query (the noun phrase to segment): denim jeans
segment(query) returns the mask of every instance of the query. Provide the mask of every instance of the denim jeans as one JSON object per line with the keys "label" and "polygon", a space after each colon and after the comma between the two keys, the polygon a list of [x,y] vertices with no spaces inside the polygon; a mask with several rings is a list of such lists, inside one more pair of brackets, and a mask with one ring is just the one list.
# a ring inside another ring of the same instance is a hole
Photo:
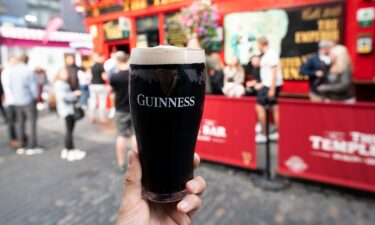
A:
{"label": "denim jeans", "polygon": [[[16,110],[18,127],[18,137],[22,148],[36,148],[37,146],[37,112],[36,103],[34,102],[27,105],[21,106],[15,106]],[[29,137],[31,138],[27,138],[26,129],[26,124],[29,131]]]}
{"label": "denim jeans", "polygon": [[89,89],[89,85],[80,85],[81,94],[80,98],[80,102],[81,106],[87,106],[89,97],[90,95]]}

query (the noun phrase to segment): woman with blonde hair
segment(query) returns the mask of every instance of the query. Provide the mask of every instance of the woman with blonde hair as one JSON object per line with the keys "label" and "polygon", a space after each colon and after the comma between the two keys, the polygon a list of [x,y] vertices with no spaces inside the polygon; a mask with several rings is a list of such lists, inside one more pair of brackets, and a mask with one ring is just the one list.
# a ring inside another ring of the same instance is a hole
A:
{"label": "woman with blonde hair", "polygon": [[65,140],[65,147],[61,153],[61,158],[70,161],[81,160],[86,156],[86,152],[74,148],[73,133],[76,121],[74,114],[74,105],[79,99],[80,94],[81,96],[81,91],[77,90],[73,92],[68,82],[69,75],[67,69],[61,69],[58,73],[56,78],[55,85],[54,89],[56,97],[57,111],[58,115],[65,120],[66,129]]}
{"label": "woman with blonde hair", "polygon": [[243,67],[239,64],[238,60],[234,55],[230,60],[228,64],[224,69],[224,85],[222,89],[222,90],[224,94],[225,95],[229,97],[240,97],[244,95],[245,93],[245,89],[243,84],[245,79],[245,73]]}
{"label": "woman with blonde hair", "polygon": [[335,45],[330,51],[330,57],[332,62],[330,70],[327,77],[327,83],[326,83],[317,87],[318,90],[323,96],[325,100],[343,101],[349,103],[355,102],[355,98],[353,97],[352,82],[352,67],[349,54],[345,46],[341,45]]}

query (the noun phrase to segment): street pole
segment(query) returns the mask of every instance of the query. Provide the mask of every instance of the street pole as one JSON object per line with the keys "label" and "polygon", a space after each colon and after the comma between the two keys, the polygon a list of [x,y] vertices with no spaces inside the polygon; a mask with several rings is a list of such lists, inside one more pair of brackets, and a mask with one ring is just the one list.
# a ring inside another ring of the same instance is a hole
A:
{"label": "street pole", "polygon": [[264,176],[258,176],[254,177],[253,181],[254,185],[259,187],[265,190],[274,191],[278,191],[286,188],[289,186],[289,182],[276,176],[271,176],[271,148],[269,135],[270,133],[270,112],[271,106],[269,100],[268,100],[266,105],[264,107],[266,115],[266,128],[265,126],[266,134],[266,138],[265,167]]}
{"label": "street pole", "polygon": [[265,104],[267,105],[263,108],[265,108],[266,118],[266,128],[265,126],[266,134],[266,163],[265,174],[267,179],[270,180],[271,178],[271,170],[270,165],[271,157],[270,140],[269,136],[270,130],[270,106],[269,104]]}

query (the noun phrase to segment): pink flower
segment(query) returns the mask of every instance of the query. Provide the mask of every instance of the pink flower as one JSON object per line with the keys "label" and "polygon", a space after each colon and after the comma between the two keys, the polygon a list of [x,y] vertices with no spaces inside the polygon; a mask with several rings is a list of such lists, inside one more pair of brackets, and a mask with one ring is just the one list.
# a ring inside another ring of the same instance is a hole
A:
{"label": "pink flower", "polygon": [[205,10],[202,14],[203,21],[204,19],[205,21],[208,17],[208,12],[206,11]]}
{"label": "pink flower", "polygon": [[212,20],[216,21],[217,20],[219,19],[219,15],[215,12],[212,12],[211,16]]}
{"label": "pink flower", "polygon": [[189,18],[186,22],[186,26],[190,27],[191,26],[193,25],[193,20]]}
{"label": "pink flower", "polygon": [[204,27],[199,27],[198,30],[198,35],[201,35],[206,33],[206,31]]}

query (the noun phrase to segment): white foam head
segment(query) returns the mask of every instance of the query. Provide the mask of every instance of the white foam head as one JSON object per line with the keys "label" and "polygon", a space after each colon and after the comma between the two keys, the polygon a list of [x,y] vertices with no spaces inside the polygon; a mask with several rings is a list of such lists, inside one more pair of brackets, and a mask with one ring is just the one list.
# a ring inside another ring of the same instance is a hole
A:
{"label": "white foam head", "polygon": [[176,47],[164,45],[159,45],[159,46],[148,48],[133,48],[131,53],[130,62],[131,64],[144,65],[149,65],[170,64],[186,64],[201,63],[205,63],[205,53],[203,49],[199,49]]}

